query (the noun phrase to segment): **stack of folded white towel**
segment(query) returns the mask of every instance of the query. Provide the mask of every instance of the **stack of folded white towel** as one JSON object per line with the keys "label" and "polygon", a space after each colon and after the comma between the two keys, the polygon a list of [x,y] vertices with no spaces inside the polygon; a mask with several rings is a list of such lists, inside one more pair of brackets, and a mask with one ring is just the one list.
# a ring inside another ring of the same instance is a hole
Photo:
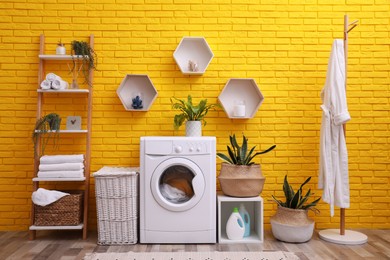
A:
{"label": "stack of folded white towel", "polygon": [[82,153],[78,155],[46,155],[41,157],[40,160],[39,170],[37,176],[41,178],[79,178],[84,177],[84,157]]}

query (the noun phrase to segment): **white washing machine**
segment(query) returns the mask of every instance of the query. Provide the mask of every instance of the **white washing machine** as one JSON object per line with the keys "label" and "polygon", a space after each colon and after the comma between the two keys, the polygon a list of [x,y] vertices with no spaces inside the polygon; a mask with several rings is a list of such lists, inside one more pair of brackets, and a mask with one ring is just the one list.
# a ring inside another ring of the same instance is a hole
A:
{"label": "white washing machine", "polygon": [[140,243],[216,243],[216,137],[141,137],[140,156]]}

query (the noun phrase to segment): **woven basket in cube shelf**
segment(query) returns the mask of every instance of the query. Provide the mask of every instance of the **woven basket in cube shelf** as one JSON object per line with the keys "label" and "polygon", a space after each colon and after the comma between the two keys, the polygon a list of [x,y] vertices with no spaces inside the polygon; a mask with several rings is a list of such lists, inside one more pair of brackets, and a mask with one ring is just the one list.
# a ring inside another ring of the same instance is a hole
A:
{"label": "woven basket in cube shelf", "polygon": [[109,167],[105,166],[93,175],[95,179],[95,191],[97,208],[98,230],[98,244],[104,245],[123,244],[136,244],[138,239],[137,235],[138,205],[138,177],[139,167]]}
{"label": "woven basket in cube shelf", "polygon": [[34,225],[41,226],[70,226],[79,225],[82,221],[82,217],[83,193],[75,193],[63,197],[55,202],[46,206],[34,205],[34,212],[35,210],[34,219]]}

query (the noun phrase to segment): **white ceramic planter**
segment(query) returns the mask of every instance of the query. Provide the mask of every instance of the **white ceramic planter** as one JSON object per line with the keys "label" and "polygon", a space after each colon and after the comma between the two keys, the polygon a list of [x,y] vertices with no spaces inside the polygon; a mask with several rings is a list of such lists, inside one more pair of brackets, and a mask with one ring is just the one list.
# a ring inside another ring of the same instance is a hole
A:
{"label": "white ceramic planter", "polygon": [[202,136],[202,122],[200,121],[187,121],[186,124],[186,136],[189,137],[198,137]]}
{"label": "white ceramic planter", "polygon": [[63,46],[57,46],[56,49],[56,54],[59,55],[65,55],[66,53],[66,48]]}

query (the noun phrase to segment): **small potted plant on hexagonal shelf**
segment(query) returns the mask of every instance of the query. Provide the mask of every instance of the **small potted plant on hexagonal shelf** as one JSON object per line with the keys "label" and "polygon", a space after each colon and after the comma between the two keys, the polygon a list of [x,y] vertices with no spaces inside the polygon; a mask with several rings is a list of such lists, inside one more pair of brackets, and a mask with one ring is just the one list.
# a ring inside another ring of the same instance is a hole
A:
{"label": "small potted plant on hexagonal shelf", "polygon": [[248,149],[248,137],[247,139],[243,133],[243,140],[241,145],[238,144],[235,135],[229,137],[231,146],[227,146],[228,155],[221,153],[217,153],[217,157],[223,160],[219,176],[219,179],[223,193],[229,196],[238,197],[253,197],[258,196],[261,194],[265,180],[265,178],[262,173],[260,164],[256,164],[253,160],[256,156],[267,153],[273,150],[277,145],[273,145],[264,151],[259,152],[255,152],[256,145],[249,150]]}
{"label": "small potted plant on hexagonal shelf", "polygon": [[172,108],[177,109],[182,113],[175,115],[174,120],[174,127],[176,131],[185,121],[186,125],[186,136],[202,136],[202,121],[204,126],[207,124],[204,118],[207,114],[209,110],[219,106],[216,104],[207,104],[207,99],[202,99],[198,105],[194,105],[192,99],[191,95],[188,95],[187,100],[183,100],[173,97],[171,98]]}

